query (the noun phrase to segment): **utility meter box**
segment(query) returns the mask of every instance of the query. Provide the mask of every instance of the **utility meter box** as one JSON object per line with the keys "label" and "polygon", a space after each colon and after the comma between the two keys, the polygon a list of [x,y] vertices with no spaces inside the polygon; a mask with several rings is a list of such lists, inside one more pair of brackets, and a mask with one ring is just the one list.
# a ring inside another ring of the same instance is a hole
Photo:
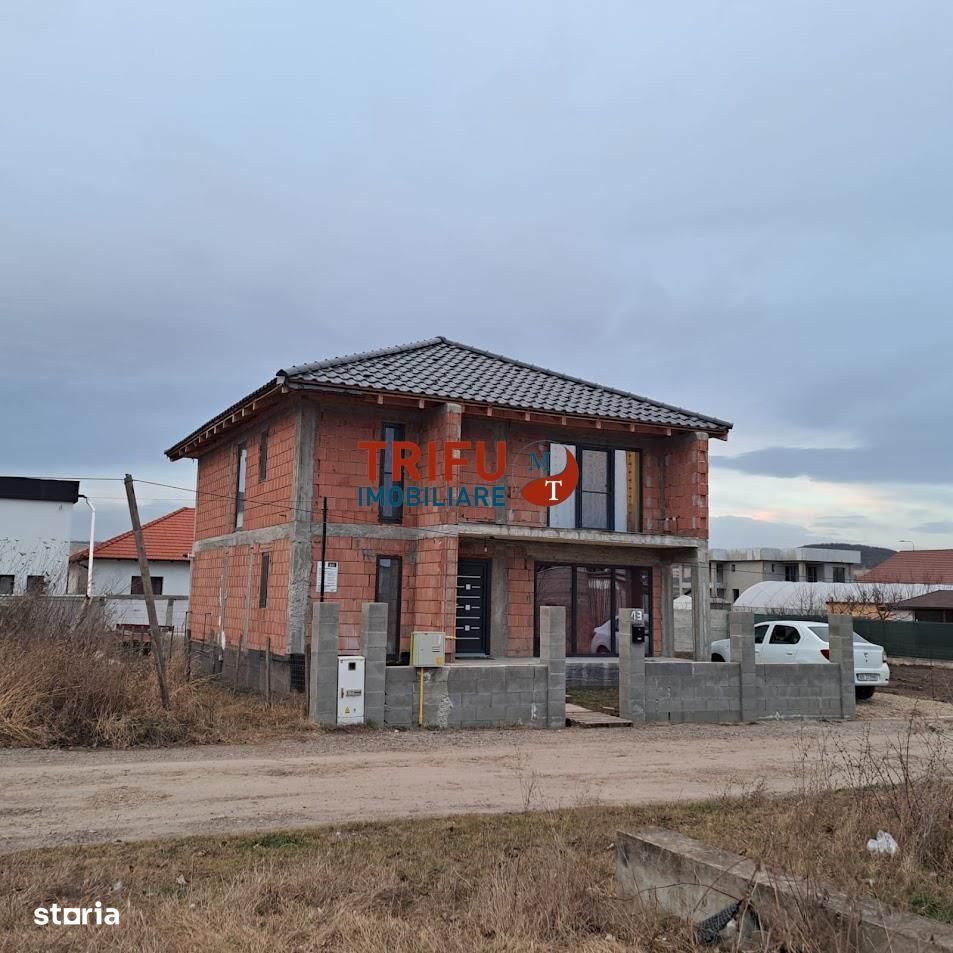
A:
{"label": "utility meter box", "polygon": [[338,657],[337,725],[364,724],[365,660],[363,656],[349,655]]}
{"label": "utility meter box", "polygon": [[442,667],[445,662],[446,635],[442,632],[412,632],[410,666],[418,668],[429,668]]}

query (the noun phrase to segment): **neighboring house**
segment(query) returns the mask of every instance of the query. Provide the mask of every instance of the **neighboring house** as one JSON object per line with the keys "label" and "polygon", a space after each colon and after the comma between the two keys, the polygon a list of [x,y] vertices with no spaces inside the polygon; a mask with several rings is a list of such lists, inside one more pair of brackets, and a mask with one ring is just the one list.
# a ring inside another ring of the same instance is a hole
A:
{"label": "neighboring house", "polygon": [[866,573],[863,578],[864,583],[896,583],[928,585],[953,585],[953,549],[938,549],[934,550],[907,550],[896,553]]}
{"label": "neighboring house", "polygon": [[73,507],[79,496],[79,482],[70,480],[58,480],[21,477],[0,477],[0,595],[24,594],[28,592],[62,594],[66,592]]}
{"label": "neighboring house", "polygon": [[[642,608],[651,648],[674,647],[671,582],[671,565],[691,561],[699,588],[707,589],[708,438],[726,438],[731,424],[436,337],[429,341],[286,369],[166,451],[170,459],[197,458],[197,506],[190,611],[193,638],[213,639],[232,652],[241,638],[254,651],[269,646],[278,666],[290,661],[288,682],[300,688],[313,603],[320,598],[322,577],[326,599],[339,603],[341,651],[358,649],[362,604],[377,601],[389,604],[388,655],[405,660],[412,630],[437,630],[456,637],[449,647],[455,657],[526,657],[538,655],[538,606],[566,606],[569,655],[616,654],[615,613],[621,607]],[[543,478],[546,455],[553,475],[578,462],[580,488],[556,507],[541,506],[527,497]],[[398,476],[398,462],[419,456],[418,472]],[[707,606],[700,607],[699,627],[707,625]],[[322,506],[327,500],[327,529],[323,533]],[[326,545],[325,573],[318,565]]]}
{"label": "neighboring house", "polygon": [[953,590],[937,590],[905,600],[897,604],[896,609],[912,613],[913,620],[919,622],[930,622],[953,623]]}
{"label": "neighboring house", "polygon": [[855,569],[861,565],[861,553],[850,550],[814,549],[807,547],[792,549],[778,549],[770,548],[729,550],[713,549],[709,552],[711,596],[716,599],[735,602],[742,593],[757,583],[770,581],[820,583],[849,583],[853,581]]}
{"label": "neighboring house", "polygon": [[[149,565],[149,571],[155,596],[188,596],[190,587],[190,558],[194,534],[195,508],[185,507],[142,525],[143,534]],[[142,584],[134,535],[131,530],[95,545],[93,556],[93,596],[142,595]],[[69,593],[85,594],[89,557],[88,545],[70,555]]]}

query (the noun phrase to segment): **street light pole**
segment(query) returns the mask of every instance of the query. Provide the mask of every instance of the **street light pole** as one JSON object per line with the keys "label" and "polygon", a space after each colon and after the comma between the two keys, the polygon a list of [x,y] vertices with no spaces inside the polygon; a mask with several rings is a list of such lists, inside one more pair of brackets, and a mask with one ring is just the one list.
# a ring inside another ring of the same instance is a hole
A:
{"label": "street light pole", "polygon": [[79,494],[80,497],[84,499],[91,512],[90,535],[87,581],[86,586],[86,596],[87,600],[91,599],[93,594],[93,580],[96,512],[94,506],[85,494]]}

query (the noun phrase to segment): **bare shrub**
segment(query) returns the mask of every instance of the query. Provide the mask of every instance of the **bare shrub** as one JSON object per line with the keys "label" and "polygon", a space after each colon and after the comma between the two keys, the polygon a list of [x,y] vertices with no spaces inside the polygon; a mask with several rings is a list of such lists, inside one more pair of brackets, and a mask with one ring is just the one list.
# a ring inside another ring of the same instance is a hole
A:
{"label": "bare shrub", "polygon": [[162,709],[151,660],[120,646],[95,601],[80,612],[73,612],[62,603],[41,597],[17,597],[0,603],[0,747],[95,746],[126,747],[225,740],[271,724],[303,728],[300,710],[278,705],[269,709],[256,699],[234,696],[201,680],[185,681],[183,671],[170,671],[171,709]]}

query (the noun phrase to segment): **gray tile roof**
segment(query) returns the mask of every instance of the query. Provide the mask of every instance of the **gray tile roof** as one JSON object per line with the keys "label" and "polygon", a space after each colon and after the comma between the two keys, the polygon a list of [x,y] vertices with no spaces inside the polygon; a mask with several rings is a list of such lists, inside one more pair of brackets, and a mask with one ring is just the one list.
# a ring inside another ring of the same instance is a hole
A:
{"label": "gray tile roof", "polygon": [[326,386],[398,393],[569,415],[605,418],[662,426],[722,433],[732,426],[728,422],[675,407],[620,390],[602,386],[439,337],[424,341],[292,367],[275,375],[293,387]]}

